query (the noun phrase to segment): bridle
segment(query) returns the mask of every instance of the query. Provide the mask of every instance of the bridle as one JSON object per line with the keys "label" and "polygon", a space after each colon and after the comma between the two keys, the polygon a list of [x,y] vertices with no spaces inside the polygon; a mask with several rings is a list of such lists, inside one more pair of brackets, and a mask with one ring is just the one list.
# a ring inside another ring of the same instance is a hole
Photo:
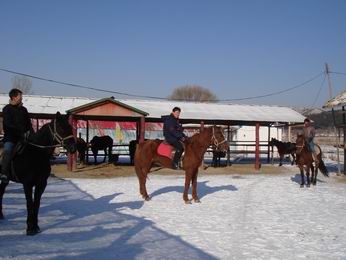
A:
{"label": "bridle", "polygon": [[222,134],[222,130],[221,133],[223,137],[223,141],[219,142],[216,137],[215,135],[215,131],[213,126],[212,128],[212,135],[211,142],[213,142],[213,143],[216,147],[217,148],[222,144],[225,142],[227,142],[225,138],[223,132]]}
{"label": "bridle", "polygon": [[55,140],[59,143],[55,145],[50,145],[46,146],[44,145],[40,145],[29,142],[28,143],[34,146],[41,148],[46,148],[63,147],[64,145],[64,141],[68,140],[69,139],[74,138],[74,135],[71,134],[71,135],[65,137],[61,137],[61,135],[57,132],[56,125],[56,119],[54,119],[53,124],[54,122],[54,126],[52,131],[51,124],[48,124],[48,127],[50,131],[50,133],[52,137],[52,142],[54,143]]}
{"label": "bridle", "polygon": [[295,150],[298,151],[300,153],[303,149],[305,146],[305,141],[303,137],[302,139],[303,139],[302,141],[302,145],[297,145],[296,143],[296,148],[300,148],[299,150],[297,149]]}

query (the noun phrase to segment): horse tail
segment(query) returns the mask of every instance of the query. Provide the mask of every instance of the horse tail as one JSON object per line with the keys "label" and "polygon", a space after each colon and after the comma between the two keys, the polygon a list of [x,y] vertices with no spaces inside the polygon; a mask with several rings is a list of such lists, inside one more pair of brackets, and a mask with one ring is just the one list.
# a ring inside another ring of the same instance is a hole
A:
{"label": "horse tail", "polygon": [[329,177],[329,174],[327,169],[322,159],[321,158],[318,166],[318,167],[321,172],[324,176]]}

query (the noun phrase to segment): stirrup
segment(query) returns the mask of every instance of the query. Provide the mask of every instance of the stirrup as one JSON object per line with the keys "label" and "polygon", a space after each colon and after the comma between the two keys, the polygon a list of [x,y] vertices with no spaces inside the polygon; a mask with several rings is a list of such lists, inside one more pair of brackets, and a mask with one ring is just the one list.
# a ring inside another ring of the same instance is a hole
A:
{"label": "stirrup", "polygon": [[176,170],[180,170],[180,167],[178,162],[177,164],[175,163],[172,164],[172,169]]}
{"label": "stirrup", "polygon": [[8,182],[9,181],[9,177],[7,175],[0,173],[0,181]]}

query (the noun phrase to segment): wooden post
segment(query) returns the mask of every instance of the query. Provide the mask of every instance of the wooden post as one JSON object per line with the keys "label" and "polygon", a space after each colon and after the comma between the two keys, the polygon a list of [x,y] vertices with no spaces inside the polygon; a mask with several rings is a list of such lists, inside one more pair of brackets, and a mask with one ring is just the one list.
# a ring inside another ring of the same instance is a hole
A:
{"label": "wooden post", "polygon": [[344,174],[346,174],[346,119],[345,110],[345,106],[342,106],[343,118],[343,127],[344,143]]}
{"label": "wooden post", "polygon": [[258,123],[256,123],[256,138],[255,155],[255,169],[258,170],[260,169],[260,156],[259,151],[260,153],[259,148],[259,132],[260,124]]}
{"label": "wooden post", "polygon": [[227,141],[228,145],[227,156],[227,166],[231,165],[230,164],[230,144],[229,146],[230,142],[230,126],[228,123],[227,128]]}
{"label": "wooden post", "polygon": [[200,124],[200,131],[201,133],[204,129],[204,121],[201,121]]}
{"label": "wooden post", "polygon": [[[72,154],[68,154],[67,165],[67,170],[70,171],[74,171],[72,170],[76,169],[76,162],[77,158],[76,153]],[[72,132],[75,138],[77,138],[77,122],[73,117],[73,115],[70,115],[69,118],[69,122],[72,126]]]}
{"label": "wooden post", "polygon": [[87,145],[86,154],[86,162],[88,165],[89,161],[89,121],[87,118],[86,123],[86,141]]}
{"label": "wooden post", "polygon": [[270,125],[268,125],[268,140],[267,155],[267,163],[271,162],[270,161],[270,148],[269,143],[271,139],[270,136]]}
{"label": "wooden post", "polygon": [[146,117],[142,116],[140,118],[140,130],[139,143],[140,143],[144,142],[145,132],[145,118]]}

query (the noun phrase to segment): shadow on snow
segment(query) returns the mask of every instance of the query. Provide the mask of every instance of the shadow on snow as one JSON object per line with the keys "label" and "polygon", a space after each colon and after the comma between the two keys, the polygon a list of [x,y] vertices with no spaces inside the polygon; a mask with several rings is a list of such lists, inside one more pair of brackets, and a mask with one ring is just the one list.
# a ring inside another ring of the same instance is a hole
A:
{"label": "shadow on snow", "polygon": [[[95,199],[80,189],[70,181],[50,177],[47,189],[42,200],[40,212],[40,226],[43,232],[37,236],[31,237],[24,236],[25,230],[26,211],[24,194],[20,197],[13,197],[13,193],[17,193],[19,183],[9,185],[3,201],[5,220],[1,221],[0,238],[1,242],[0,247],[3,257],[14,257],[30,259],[39,258],[60,258],[107,259],[111,258],[118,259],[150,258],[193,259],[217,259],[211,255],[182,240],[179,236],[172,235],[156,227],[154,222],[141,217],[137,217],[119,212],[121,208],[127,207],[133,209],[138,209],[143,206],[143,201],[136,201],[120,203],[109,202],[119,195],[118,193]],[[201,185],[201,196],[221,190],[237,190],[231,185],[216,187],[207,187],[203,181]],[[156,195],[170,191],[162,189],[155,192]],[[170,189],[181,191],[182,187],[177,186]]]}

